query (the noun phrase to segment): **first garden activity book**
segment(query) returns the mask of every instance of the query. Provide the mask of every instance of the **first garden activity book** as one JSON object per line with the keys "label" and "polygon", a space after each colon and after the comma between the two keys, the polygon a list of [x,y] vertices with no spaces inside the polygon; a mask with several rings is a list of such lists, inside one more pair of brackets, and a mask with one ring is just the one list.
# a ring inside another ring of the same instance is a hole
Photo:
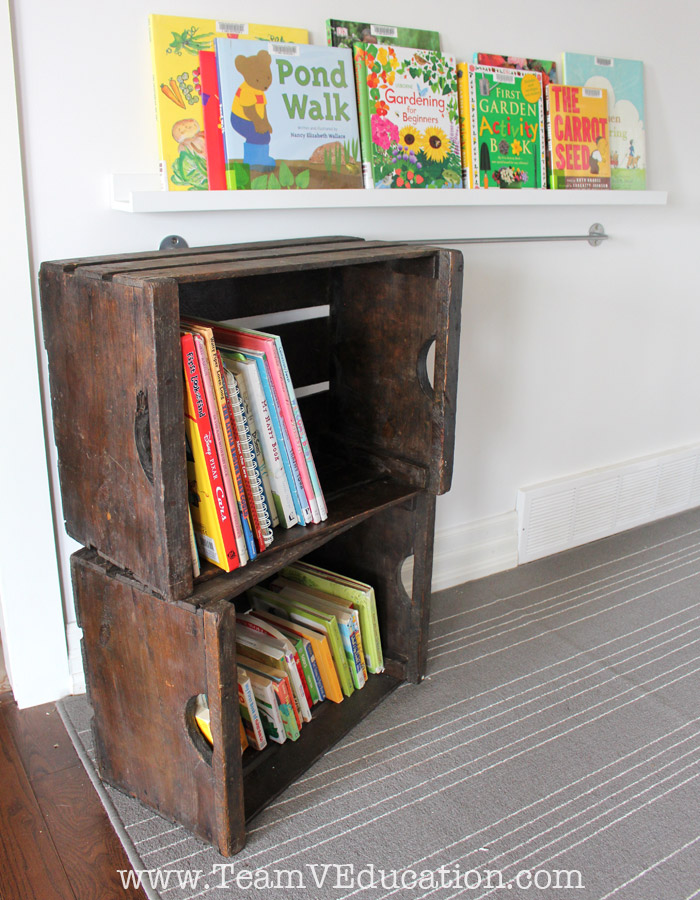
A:
{"label": "first garden activity book", "polygon": [[364,185],[368,188],[416,188],[449,189],[462,187],[459,117],[455,58],[434,51],[358,42],[354,49],[361,136]]}

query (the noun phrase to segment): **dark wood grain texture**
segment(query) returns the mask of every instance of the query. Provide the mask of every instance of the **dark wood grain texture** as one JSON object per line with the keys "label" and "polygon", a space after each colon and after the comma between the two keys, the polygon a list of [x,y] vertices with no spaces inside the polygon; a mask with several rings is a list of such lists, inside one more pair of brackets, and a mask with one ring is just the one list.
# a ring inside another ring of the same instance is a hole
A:
{"label": "dark wood grain texture", "polygon": [[[88,548],[73,555],[72,567],[88,689],[93,707],[97,762],[103,778],[231,855],[244,846],[245,820],[259,811],[403,680],[420,681],[425,672],[436,495],[449,489],[453,460],[462,276],[461,253],[427,246],[334,237],[68,260],[41,266],[41,299],[66,529]],[[247,565],[229,574],[209,565],[192,581],[188,525],[179,315],[224,321],[255,316],[281,337],[295,385],[322,384],[324,389],[299,402],[328,506],[328,518],[320,524],[277,530],[272,546]],[[343,704],[321,706],[294,746],[272,747],[241,768],[235,665],[235,611],[247,609],[244,591],[304,557],[374,585],[387,671]],[[213,752],[193,730],[192,703],[198,693],[208,693],[214,737]],[[406,588],[400,574],[410,559],[413,579]]]}

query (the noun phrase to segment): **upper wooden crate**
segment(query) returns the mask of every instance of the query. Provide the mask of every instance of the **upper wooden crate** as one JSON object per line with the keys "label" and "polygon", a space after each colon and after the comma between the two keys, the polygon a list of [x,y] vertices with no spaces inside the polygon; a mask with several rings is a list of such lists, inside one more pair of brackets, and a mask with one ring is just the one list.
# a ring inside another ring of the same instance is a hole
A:
{"label": "upper wooden crate", "polygon": [[193,584],[190,557],[179,322],[180,314],[224,321],[256,317],[254,324],[281,334],[295,387],[317,386],[299,402],[330,511],[324,524],[277,531],[274,545],[244,569],[229,575],[232,596],[262,576],[377,511],[423,490],[440,494],[449,488],[452,468],[463,257],[457,250],[330,237],[44,262],[40,272],[41,305],[66,532],[79,542],[93,549],[165,599],[178,600],[191,595]]}

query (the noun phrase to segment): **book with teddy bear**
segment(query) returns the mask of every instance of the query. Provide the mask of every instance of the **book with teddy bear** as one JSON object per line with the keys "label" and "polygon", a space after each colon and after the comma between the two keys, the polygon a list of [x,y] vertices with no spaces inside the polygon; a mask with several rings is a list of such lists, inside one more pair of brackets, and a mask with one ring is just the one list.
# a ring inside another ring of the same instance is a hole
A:
{"label": "book with teddy bear", "polygon": [[220,21],[202,18],[153,14],[148,17],[161,176],[164,189],[179,191],[212,189],[208,182],[205,124],[207,94],[204,90],[199,53],[213,51],[215,37],[256,41],[293,41],[299,43],[308,42],[307,29]]}
{"label": "book with teddy bear", "polygon": [[288,189],[359,188],[363,187],[352,53],[349,49],[277,42],[244,42],[218,37],[215,42],[227,185],[228,189]]}

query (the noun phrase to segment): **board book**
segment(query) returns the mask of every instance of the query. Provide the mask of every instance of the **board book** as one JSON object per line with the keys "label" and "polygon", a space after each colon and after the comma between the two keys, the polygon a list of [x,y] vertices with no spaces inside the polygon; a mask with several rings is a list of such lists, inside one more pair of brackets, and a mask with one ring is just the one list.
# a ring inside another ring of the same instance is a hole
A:
{"label": "board book", "polygon": [[611,176],[611,188],[615,190],[644,190],[646,186],[646,156],[645,101],[643,73],[643,62],[636,60],[566,52],[562,55],[563,67],[563,84],[605,89],[608,103],[609,141]]}
{"label": "board book", "polygon": [[352,66],[352,53],[349,49],[301,44],[268,42],[263,48],[218,38],[215,42],[221,103],[227,183],[229,189],[341,189],[362,187],[357,112]]}
{"label": "board book", "polygon": [[432,50],[439,52],[441,48],[439,32],[432,30],[417,29],[391,25],[379,25],[348,20],[328,19],[326,23],[327,40],[329,45],[340,47],[352,48],[355,43],[389,44],[420,49]]}
{"label": "board book", "polygon": [[280,572],[283,577],[324,591],[352,604],[358,611],[360,620],[364,653],[367,669],[371,673],[376,674],[384,671],[384,664],[375,593],[371,585],[302,561],[286,567]]}
{"label": "board book", "polygon": [[[292,692],[288,677],[285,671],[263,660],[260,654],[237,642],[237,663],[244,666],[249,675],[255,674],[267,680],[273,689],[277,703],[277,708],[284,733],[284,739],[297,740],[300,734],[297,718],[295,714]],[[283,743],[283,740],[277,740],[276,743]]]}
{"label": "board book", "polygon": [[462,187],[462,171],[458,96],[455,58],[437,52],[390,45],[359,43],[354,47],[354,56],[361,138],[363,179],[365,188],[418,189],[453,189]]}
{"label": "board book", "polygon": [[540,73],[472,64],[460,64],[460,103],[465,118],[462,136],[467,164],[465,175],[469,180],[469,188],[511,188],[546,189],[546,160],[544,102]]}
{"label": "board book", "polygon": [[214,19],[152,14],[149,18],[150,47],[159,151],[159,165],[163,188],[171,190],[206,190],[208,186],[200,59],[199,51],[213,51],[215,37],[304,42],[308,41],[308,31],[304,29],[218,21]]}
{"label": "board book", "polygon": [[605,89],[549,84],[548,89],[548,106],[547,125],[548,131],[550,188],[555,189],[609,189],[611,182],[610,156],[608,134],[607,98]]}
{"label": "board book", "polygon": [[249,674],[239,665],[237,671],[239,706],[241,718],[249,745],[258,750],[262,750],[267,745],[267,741],[251,683]]}

